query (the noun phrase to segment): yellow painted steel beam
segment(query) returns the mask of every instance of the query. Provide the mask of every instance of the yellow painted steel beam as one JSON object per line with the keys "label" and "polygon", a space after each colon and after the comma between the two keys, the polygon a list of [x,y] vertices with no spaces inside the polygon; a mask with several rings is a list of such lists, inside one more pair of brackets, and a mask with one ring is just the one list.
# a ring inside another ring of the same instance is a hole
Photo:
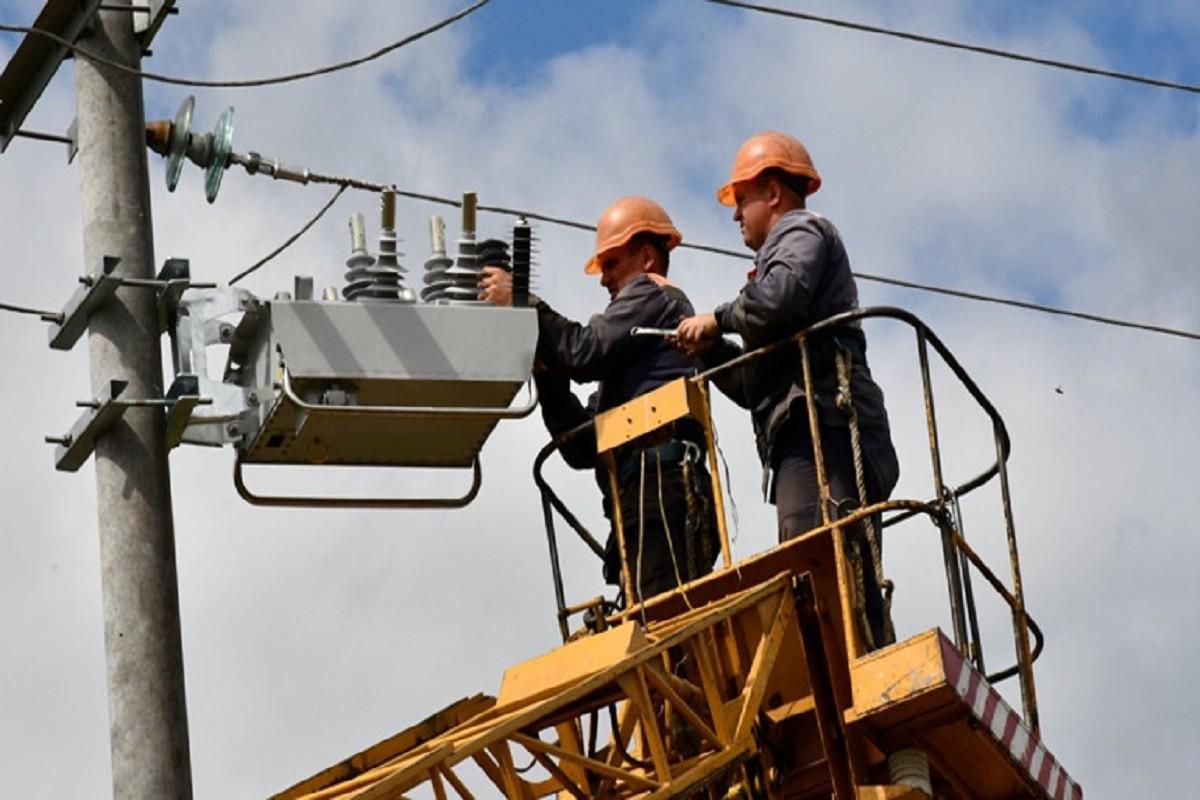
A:
{"label": "yellow painted steel beam", "polygon": [[683,716],[697,731],[701,735],[714,745],[720,747],[722,743],[720,738],[689,703],[685,701],[664,677],[659,675],[655,670],[649,669],[644,672],[646,678],[671,706],[675,710]]}
{"label": "yellow painted steel beam", "polygon": [[626,624],[570,642],[549,652],[507,669],[504,674],[497,700],[497,709],[504,709],[517,703],[540,699],[618,663],[646,645],[646,637],[640,625]]}
{"label": "yellow painted steel beam", "polygon": [[486,695],[479,694],[459,700],[418,723],[316,774],[273,796],[270,800],[293,800],[347,780],[388,762],[422,743],[456,727],[465,721],[486,712],[495,706],[496,698]]}
{"label": "yellow painted steel beam", "polygon": [[1000,800],[1016,796],[1070,800],[1082,800],[1082,789],[1073,781],[1033,731],[939,629],[933,629],[852,662],[853,706],[846,714],[847,723],[882,741],[900,746],[916,742],[928,755],[932,767],[941,767],[948,781],[963,785],[970,796],[982,800]]}
{"label": "yellow painted steel beam", "polygon": [[[653,793],[700,785],[719,768],[755,750],[749,727],[761,702],[781,637],[794,613],[790,579],[785,575],[711,605],[688,624],[650,645],[638,626],[631,622],[518,665],[508,672],[501,693],[505,701],[459,726],[352,778],[321,790],[317,797],[352,797],[356,800],[377,800],[400,797],[429,782],[428,791],[437,798],[465,789],[452,767],[463,759],[473,759],[503,795],[521,800],[556,791],[571,795],[589,790],[589,775]],[[750,672],[740,675],[735,715],[725,719],[720,686],[714,672],[698,664],[700,689],[676,678],[699,699],[716,699],[712,725],[678,693],[669,678],[656,672],[671,648],[708,652],[702,662],[712,663],[716,646],[732,647],[739,636],[753,636],[749,653],[740,663]],[[639,735],[654,765],[650,775],[605,762],[618,749],[613,746],[603,760],[585,755],[575,725],[598,702],[608,704],[608,687],[619,687],[627,702],[615,736]],[[666,700],[711,744],[697,756],[681,760],[669,748],[660,725],[661,702]],[[513,767],[513,746],[540,755],[549,778],[534,784],[521,779]],[[538,739],[535,732],[548,728],[559,729],[559,743],[551,744]],[[719,638],[709,635],[717,625],[730,626]],[[731,734],[740,718],[742,736]],[[773,622],[766,627],[759,621],[765,617]]]}
{"label": "yellow painted steel beam", "polygon": [[690,417],[702,420],[704,413],[704,404],[702,396],[696,385],[684,378],[680,378],[595,416],[597,451],[603,453],[611,451],[640,437],[653,432],[672,422]]}

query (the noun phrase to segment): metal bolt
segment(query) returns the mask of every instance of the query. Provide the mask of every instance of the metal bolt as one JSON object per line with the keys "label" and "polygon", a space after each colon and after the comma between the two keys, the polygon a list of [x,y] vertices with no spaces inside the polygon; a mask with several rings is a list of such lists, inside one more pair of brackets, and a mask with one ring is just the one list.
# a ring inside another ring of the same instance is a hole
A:
{"label": "metal bolt", "polygon": [[255,392],[250,392],[248,396],[248,401],[252,404],[257,404],[259,401],[258,394]]}
{"label": "metal bolt", "polygon": [[227,341],[231,338],[232,334],[232,328],[228,326],[222,326],[220,330],[219,336],[222,341]]}
{"label": "metal bolt", "polygon": [[231,424],[227,426],[227,433],[232,436],[235,436],[239,434],[239,428],[237,424]]}

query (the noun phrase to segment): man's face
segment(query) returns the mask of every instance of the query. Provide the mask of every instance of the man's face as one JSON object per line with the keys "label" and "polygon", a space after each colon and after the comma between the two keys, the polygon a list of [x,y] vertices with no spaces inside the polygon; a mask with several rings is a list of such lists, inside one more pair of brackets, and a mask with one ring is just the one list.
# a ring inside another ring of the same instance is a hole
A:
{"label": "man's face", "polygon": [[646,246],[628,243],[605,254],[599,261],[601,272],[600,284],[607,289],[611,300],[631,280],[644,271],[647,263]]}
{"label": "man's face", "polygon": [[773,210],[768,200],[767,182],[758,179],[735,184],[734,189],[735,208],[733,219],[739,222],[744,242],[750,249],[757,251],[763,244],[771,228],[773,219]]}

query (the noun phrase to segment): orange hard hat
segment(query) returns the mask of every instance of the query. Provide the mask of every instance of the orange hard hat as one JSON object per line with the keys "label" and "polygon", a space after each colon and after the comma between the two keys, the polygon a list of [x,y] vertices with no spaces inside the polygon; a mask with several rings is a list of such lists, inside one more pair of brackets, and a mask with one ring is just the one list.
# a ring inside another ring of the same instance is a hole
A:
{"label": "orange hard hat", "polygon": [[766,169],[777,168],[790,174],[807,178],[807,194],[814,194],[821,186],[821,179],[805,146],[798,140],[788,134],[776,131],[768,131],[751,136],[740,146],[735,157],[729,181],[717,190],[717,197],[720,203],[727,206],[735,206],[734,184],[754,179]]}
{"label": "orange hard hat", "polygon": [[667,250],[671,250],[682,241],[682,236],[662,207],[650,199],[639,196],[627,196],[617,200],[604,211],[597,224],[595,252],[584,266],[587,274],[601,273],[600,261],[605,254],[626,244],[638,233],[651,233],[665,237]]}

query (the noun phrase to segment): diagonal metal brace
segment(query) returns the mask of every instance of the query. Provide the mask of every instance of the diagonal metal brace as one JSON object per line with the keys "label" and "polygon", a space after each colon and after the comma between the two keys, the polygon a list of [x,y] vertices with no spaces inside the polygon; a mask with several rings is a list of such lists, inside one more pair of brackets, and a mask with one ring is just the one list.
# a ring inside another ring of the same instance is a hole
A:
{"label": "diagonal metal brace", "polygon": [[51,348],[65,351],[71,349],[86,329],[90,315],[98,307],[111,298],[122,283],[121,279],[112,274],[121,259],[113,256],[104,256],[101,268],[101,273],[85,285],[76,290],[62,311],[60,321],[51,324],[48,339]]}
{"label": "diagonal metal brace", "polygon": [[128,406],[117,399],[127,386],[127,380],[111,380],[108,387],[101,393],[64,437],[46,437],[47,443],[56,443],[55,464],[57,470],[75,472],[85,463],[94,450],[96,440],[122,417]]}

